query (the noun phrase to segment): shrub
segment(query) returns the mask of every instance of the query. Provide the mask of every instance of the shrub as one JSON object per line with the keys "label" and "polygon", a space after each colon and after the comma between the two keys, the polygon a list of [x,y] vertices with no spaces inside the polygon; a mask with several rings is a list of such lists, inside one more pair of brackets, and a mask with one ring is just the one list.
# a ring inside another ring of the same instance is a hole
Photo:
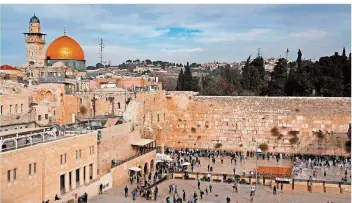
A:
{"label": "shrub", "polygon": [[290,144],[296,144],[298,142],[299,138],[296,136],[293,137],[289,139]]}
{"label": "shrub", "polygon": [[196,128],[192,127],[191,130],[194,134],[196,132]]}
{"label": "shrub", "polygon": [[80,113],[83,115],[85,115],[88,111],[87,107],[83,106],[80,106]]}
{"label": "shrub", "polygon": [[268,149],[268,145],[265,143],[263,143],[259,145],[259,149],[260,149],[264,152],[266,152]]}
{"label": "shrub", "polygon": [[292,136],[297,136],[299,133],[299,131],[292,131],[292,130],[287,133]]}
{"label": "shrub", "polygon": [[325,136],[325,134],[320,130],[316,132],[313,133],[320,139],[323,139]]}
{"label": "shrub", "polygon": [[222,144],[220,143],[216,143],[214,147],[216,149],[218,149],[222,147]]}
{"label": "shrub", "polygon": [[271,129],[271,135],[276,137],[280,135],[280,133],[277,127],[275,127]]}

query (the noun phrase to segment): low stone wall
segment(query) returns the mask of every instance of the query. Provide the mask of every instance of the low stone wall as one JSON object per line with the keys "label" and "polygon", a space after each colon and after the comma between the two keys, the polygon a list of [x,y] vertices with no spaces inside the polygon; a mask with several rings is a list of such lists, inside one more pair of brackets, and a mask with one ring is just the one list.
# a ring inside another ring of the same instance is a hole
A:
{"label": "low stone wall", "polygon": [[148,167],[147,168],[147,173],[148,173],[155,170],[156,158],[156,150],[154,150],[150,152],[122,164],[111,169],[110,172],[112,174],[113,184],[114,186],[124,184],[129,182],[129,168],[132,167],[137,167],[141,166],[141,172],[143,175],[144,171],[144,166]]}

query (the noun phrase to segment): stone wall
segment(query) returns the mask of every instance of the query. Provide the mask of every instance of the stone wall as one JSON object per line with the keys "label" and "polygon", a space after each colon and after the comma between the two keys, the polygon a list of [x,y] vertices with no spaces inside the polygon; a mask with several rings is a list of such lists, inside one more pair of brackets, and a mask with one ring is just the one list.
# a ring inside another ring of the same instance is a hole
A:
{"label": "stone wall", "polygon": [[137,154],[138,150],[132,147],[131,144],[136,143],[141,138],[138,130],[131,131],[132,126],[130,122],[122,124],[102,129],[101,132],[101,138],[98,145],[98,167],[99,175],[102,175],[108,172],[111,168],[111,160],[123,160],[129,157],[131,157]]}
{"label": "stone wall", "polygon": [[[221,143],[221,149],[244,150],[255,150],[256,146],[262,143],[266,143],[269,147],[269,151],[286,152],[326,153],[330,154],[339,153],[343,150],[337,150],[339,142],[342,149],[347,138],[346,134],[350,120],[351,107],[349,98],[321,98],[285,97],[211,97],[193,96],[188,93],[182,93],[176,92],[170,94],[167,102],[169,115],[168,116],[169,127],[167,137],[166,145],[172,147],[180,148],[184,147],[214,149],[216,143]],[[297,131],[299,140],[297,144],[290,144],[290,140],[292,131]],[[320,140],[314,132],[319,131],[320,129],[325,136]],[[274,136],[272,132],[275,127],[278,134],[282,134],[281,140]]]}
{"label": "stone wall", "polygon": [[113,185],[119,185],[124,184],[129,182],[129,171],[128,169],[132,167],[139,167],[143,170],[141,170],[141,174],[145,173],[144,172],[144,167],[147,167],[147,173],[148,173],[155,170],[156,164],[155,158],[156,156],[156,150],[154,150],[150,152],[140,156],[116,167],[112,168],[110,172],[111,172],[113,179]]}
{"label": "stone wall", "polygon": [[[234,150],[254,150],[259,145],[263,143],[268,144],[268,150],[273,152],[327,154],[345,154],[344,144],[347,138],[346,134],[350,121],[351,106],[350,98],[294,97],[210,97],[198,96],[193,92],[170,92],[158,91],[138,95],[136,100],[141,105],[138,110],[140,115],[136,122],[146,128],[151,127],[151,133],[156,139],[158,144],[164,144],[168,147],[179,148],[193,148],[214,149],[217,144],[221,149]],[[158,123],[151,122],[150,117],[159,113],[166,113],[166,120]],[[291,143],[290,140],[296,132],[298,139],[297,143]],[[317,132],[321,130],[324,138],[318,139]]]}

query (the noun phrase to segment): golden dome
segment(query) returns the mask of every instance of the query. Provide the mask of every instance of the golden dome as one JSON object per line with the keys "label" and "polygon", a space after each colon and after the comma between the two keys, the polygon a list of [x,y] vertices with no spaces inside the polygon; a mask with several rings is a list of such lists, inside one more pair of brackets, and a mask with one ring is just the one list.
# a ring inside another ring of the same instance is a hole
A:
{"label": "golden dome", "polygon": [[69,37],[64,35],[54,40],[48,47],[46,53],[46,58],[52,60],[58,60],[62,59],[67,60],[85,60],[84,58],[84,54],[83,50],[79,44],[73,39]]}

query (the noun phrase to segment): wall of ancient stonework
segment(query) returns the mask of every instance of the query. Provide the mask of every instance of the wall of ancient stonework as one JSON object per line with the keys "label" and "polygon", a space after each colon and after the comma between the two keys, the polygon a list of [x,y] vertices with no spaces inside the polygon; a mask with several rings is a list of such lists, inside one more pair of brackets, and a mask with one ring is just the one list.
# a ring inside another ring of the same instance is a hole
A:
{"label": "wall of ancient stonework", "polygon": [[[351,104],[349,98],[287,97],[210,97],[198,96],[193,92],[173,92],[158,91],[138,94],[135,102],[139,102],[137,120],[135,121],[145,129],[151,129],[147,133],[143,132],[142,137],[157,139],[157,144],[164,144],[168,147],[179,148],[193,148],[214,149],[217,144],[221,149],[234,150],[253,150],[262,143],[267,143],[269,151],[294,153],[335,154],[345,154],[344,146],[347,139],[346,133],[350,122]],[[158,122],[151,120],[152,116],[165,113],[166,119]],[[296,143],[289,140],[296,134],[299,139]],[[322,131],[323,138],[319,138],[315,132]]]}
{"label": "wall of ancient stonework", "polygon": [[[345,152],[344,148],[348,126],[350,122],[351,104],[349,98],[334,98],[272,97],[212,97],[194,96],[190,93],[174,92],[169,95],[167,99],[168,119],[168,125],[163,132],[166,141],[165,144],[170,147],[180,148],[184,147],[214,149],[216,143],[221,143],[221,149],[242,150],[255,150],[256,146],[262,143],[266,143],[269,147],[269,151],[286,152],[296,152],[317,153],[340,154]],[[296,144],[290,144],[289,138],[295,137],[289,131],[297,131],[299,140]],[[320,130],[324,133],[324,138],[320,140],[314,132]],[[273,135],[272,131],[275,127],[277,130],[277,134],[282,134],[280,139]]]}

